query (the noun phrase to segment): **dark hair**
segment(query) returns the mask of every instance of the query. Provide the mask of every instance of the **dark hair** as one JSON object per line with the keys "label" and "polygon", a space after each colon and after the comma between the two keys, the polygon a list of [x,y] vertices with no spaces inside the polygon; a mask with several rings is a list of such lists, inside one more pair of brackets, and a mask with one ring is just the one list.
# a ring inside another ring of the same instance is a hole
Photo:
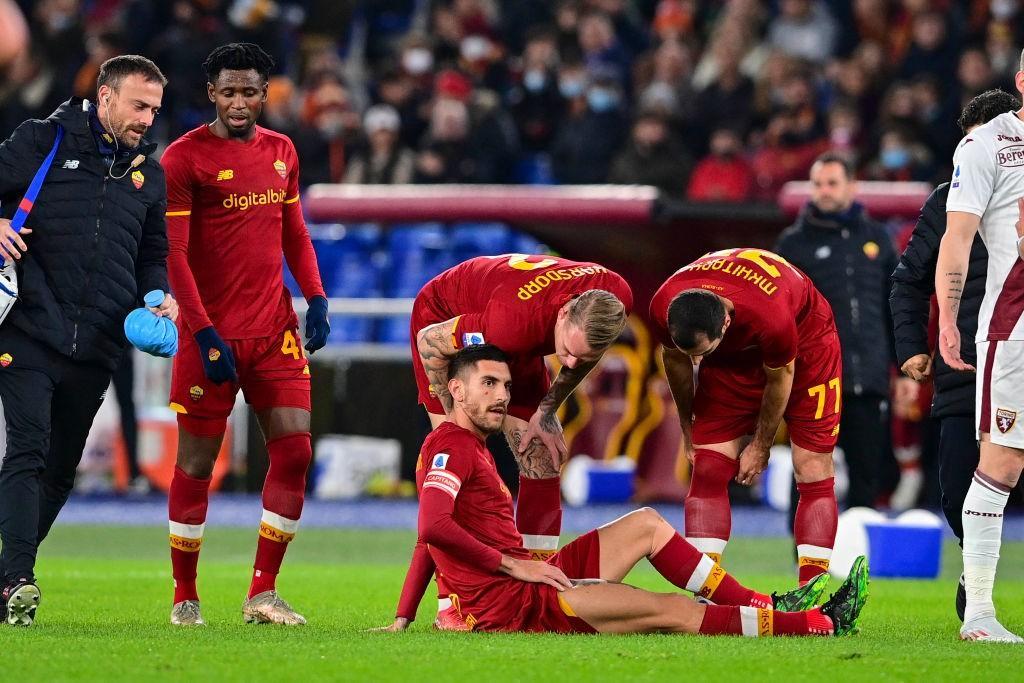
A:
{"label": "dark hair", "polygon": [[474,367],[481,361],[495,361],[505,363],[509,362],[507,354],[498,347],[491,344],[477,344],[464,347],[449,359],[448,374],[448,380],[458,377]]}
{"label": "dark hair", "polygon": [[106,60],[101,64],[97,81],[97,91],[100,86],[107,85],[114,91],[118,90],[124,78],[133,75],[140,75],[148,82],[158,82],[162,87],[167,85],[167,79],[154,62],[140,55],[120,55]]}
{"label": "dark hair", "polygon": [[264,81],[268,81],[272,70],[275,65],[273,58],[260,47],[252,43],[231,43],[214,48],[203,64],[203,68],[205,72],[209,83],[214,83],[222,70],[231,70],[246,71],[252,69],[256,71]]}
{"label": "dark hair", "polygon": [[972,98],[964,107],[958,120],[962,132],[966,135],[970,128],[987,123],[998,115],[1011,111],[1015,111],[1021,107],[1021,102],[1014,96],[998,88],[994,88],[986,91]]}
{"label": "dark hair", "polygon": [[814,164],[836,163],[841,165],[847,179],[853,179],[854,175],[854,168],[853,163],[848,156],[836,151],[826,151],[820,155],[815,159]]}
{"label": "dark hair", "polygon": [[670,303],[668,309],[668,331],[673,343],[681,350],[693,349],[698,345],[700,336],[706,336],[708,341],[715,341],[721,337],[725,320],[726,309],[721,299],[712,292],[701,289],[688,289],[678,294]]}

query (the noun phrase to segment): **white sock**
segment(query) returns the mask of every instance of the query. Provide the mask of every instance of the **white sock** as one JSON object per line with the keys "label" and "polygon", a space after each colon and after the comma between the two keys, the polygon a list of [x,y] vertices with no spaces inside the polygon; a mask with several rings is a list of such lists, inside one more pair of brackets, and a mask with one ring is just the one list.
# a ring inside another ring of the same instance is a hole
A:
{"label": "white sock", "polygon": [[963,505],[962,518],[964,531],[963,548],[964,578],[967,600],[965,612],[965,623],[980,617],[994,617],[995,611],[992,599],[992,594],[1000,548],[1004,508],[1007,502],[1009,491],[1007,487],[976,471]]}

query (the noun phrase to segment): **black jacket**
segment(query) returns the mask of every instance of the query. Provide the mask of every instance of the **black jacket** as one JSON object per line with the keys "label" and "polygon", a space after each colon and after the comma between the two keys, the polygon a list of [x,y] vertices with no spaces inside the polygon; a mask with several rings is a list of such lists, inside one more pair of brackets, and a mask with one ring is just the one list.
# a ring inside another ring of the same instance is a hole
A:
{"label": "black jacket", "polygon": [[45,120],[27,120],[0,147],[0,215],[10,218],[41,162],[53,146],[57,121],[65,128],[65,135],[26,224],[33,232],[25,237],[29,249],[18,263],[19,298],[4,325],[13,325],[72,360],[115,368],[127,343],[123,331],[124,318],[148,290],[168,290],[166,271],[167,240],[165,220],[166,194],[164,175],[158,163],[148,158],[134,169],[128,170],[131,158],[122,158],[109,174],[111,159],[103,159],[81,98],[72,98]]}
{"label": "black jacket", "polygon": [[888,397],[891,365],[894,360],[891,321],[887,304],[890,275],[896,263],[896,254],[885,227],[870,219],[859,204],[854,203],[844,214],[824,214],[809,204],[800,214],[795,224],[783,232],[776,246],[776,252],[805,272],[832,307],[842,348],[843,364],[843,393],[859,396],[866,395]]}
{"label": "black jacket", "polygon": [[[925,202],[909,243],[894,272],[890,300],[893,319],[897,358],[900,365],[914,355],[930,353],[927,335],[931,298],[934,293],[935,272],[940,241],[946,229],[946,205],[949,183],[944,183],[936,188]],[[988,254],[980,236],[976,236],[971,249],[968,270],[956,323],[961,336],[961,357],[969,364],[976,365],[975,337],[980,306],[985,293]],[[931,414],[934,418],[958,415],[973,415],[975,410],[975,373],[952,371],[937,352],[934,356],[934,394]]]}

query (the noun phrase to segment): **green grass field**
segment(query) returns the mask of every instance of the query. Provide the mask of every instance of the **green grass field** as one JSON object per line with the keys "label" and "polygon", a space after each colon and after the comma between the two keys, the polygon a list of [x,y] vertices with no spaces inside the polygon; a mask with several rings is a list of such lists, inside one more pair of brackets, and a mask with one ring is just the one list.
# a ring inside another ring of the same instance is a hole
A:
{"label": "green grass field", "polygon": [[[239,608],[248,583],[256,530],[210,529],[206,535],[199,579],[207,628],[183,629],[169,626],[170,578],[165,528],[58,526],[43,547],[38,569],[43,601],[36,624],[27,630],[3,626],[0,634],[1,681],[121,680],[314,681],[323,680],[458,681],[595,680],[693,681],[764,680],[1021,680],[1024,647],[962,643],[956,639],[958,623],[952,609],[952,588],[960,567],[956,546],[948,546],[940,582],[873,580],[859,635],[840,639],[745,639],[736,637],[499,635],[435,633],[430,627],[433,599],[425,600],[419,619],[408,632],[397,634],[368,633],[363,630],[390,622],[413,538],[409,532],[303,529],[291,548],[278,589],[311,622],[304,629],[244,625]],[[793,582],[788,544],[780,539],[734,539],[727,553],[727,567],[746,583],[765,591]],[[1024,544],[1005,544],[996,598],[1008,628],[1024,632]],[[644,562],[628,579],[633,584],[660,590],[670,587]]]}

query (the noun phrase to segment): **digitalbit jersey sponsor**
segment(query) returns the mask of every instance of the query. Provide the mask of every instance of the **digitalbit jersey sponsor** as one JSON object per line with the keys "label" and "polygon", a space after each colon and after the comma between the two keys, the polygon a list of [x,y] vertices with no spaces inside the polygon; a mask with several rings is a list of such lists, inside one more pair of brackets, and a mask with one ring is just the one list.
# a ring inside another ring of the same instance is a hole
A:
{"label": "digitalbit jersey sponsor", "polygon": [[[169,259],[172,288],[181,306],[183,320],[192,332],[211,323],[226,340],[271,336],[294,324],[295,316],[282,275],[282,254],[294,247],[308,249],[308,237],[299,206],[299,163],[292,142],[285,136],[258,126],[253,140],[242,142],[217,137],[204,124],[171,143],[160,161],[166,170],[168,202],[168,234],[171,250],[186,248],[189,268],[199,295],[190,297],[187,285]],[[308,276],[312,289],[322,289],[314,266]]]}
{"label": "digitalbit jersey sponsor", "polygon": [[675,348],[668,333],[668,309],[671,302],[682,290],[704,289],[730,300],[735,307],[730,325],[717,349],[702,362],[727,362],[743,355],[769,367],[781,367],[795,359],[801,349],[807,349],[835,331],[831,308],[806,275],[778,255],[764,250],[739,248],[711,253],[682,268],[669,278],[656,293],[650,305],[650,316],[659,340],[669,348]]}
{"label": "digitalbit jersey sponsor", "polygon": [[1024,325],[1020,322],[1024,311],[1024,262],[1018,257],[1015,225],[1019,216],[1017,200],[1024,196],[1024,124],[1015,113],[1009,112],[996,117],[988,123],[975,129],[962,139],[954,154],[954,171],[946,206],[947,210],[970,213],[981,217],[979,232],[989,254],[985,295],[979,313],[976,341],[1024,340]]}
{"label": "digitalbit jersey sponsor", "polygon": [[627,283],[616,273],[596,263],[577,262],[555,257],[517,254],[473,258],[436,276],[422,289],[421,296],[428,298],[432,315],[441,321],[459,317],[455,332],[458,347],[484,342],[496,345],[511,355],[546,355],[554,352],[554,325],[559,309],[573,297],[587,290],[599,289],[608,291],[622,301],[628,313],[632,305],[632,293]]}

